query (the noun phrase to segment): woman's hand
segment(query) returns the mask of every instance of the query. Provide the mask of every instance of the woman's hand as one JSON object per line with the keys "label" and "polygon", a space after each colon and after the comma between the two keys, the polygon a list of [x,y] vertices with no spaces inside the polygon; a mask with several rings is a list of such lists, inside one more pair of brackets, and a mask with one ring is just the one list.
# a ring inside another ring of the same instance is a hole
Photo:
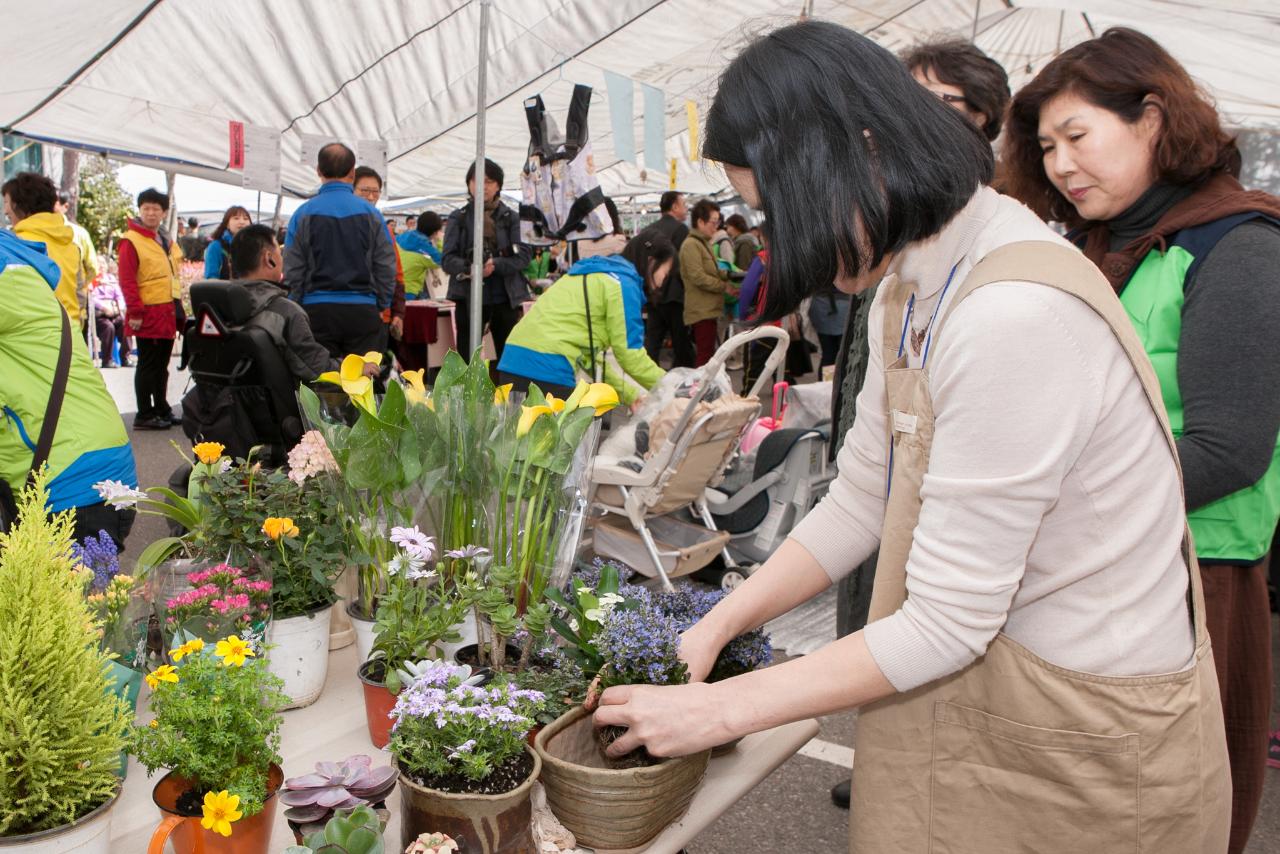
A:
{"label": "woman's hand", "polygon": [[592,720],[597,728],[611,725],[625,727],[626,731],[606,751],[610,757],[622,756],[642,746],[654,757],[672,757],[693,754],[736,738],[725,719],[726,704],[715,686],[704,683],[676,686],[627,685],[611,687],[603,693]]}
{"label": "woman's hand", "polygon": [[709,636],[705,626],[700,630],[696,623],[682,634],[679,655],[688,667],[690,682],[703,682],[711,670],[723,646]]}

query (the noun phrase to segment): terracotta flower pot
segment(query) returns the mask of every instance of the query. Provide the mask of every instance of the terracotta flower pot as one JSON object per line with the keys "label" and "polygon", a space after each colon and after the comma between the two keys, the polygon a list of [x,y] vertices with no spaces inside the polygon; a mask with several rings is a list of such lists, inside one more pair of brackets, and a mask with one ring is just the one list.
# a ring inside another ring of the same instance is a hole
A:
{"label": "terracotta flower pot", "polygon": [[374,678],[371,674],[377,672],[377,668],[381,666],[381,661],[362,663],[358,670],[358,677],[362,684],[367,720],[368,731],[372,744],[379,749],[386,747],[389,742],[392,721],[389,716],[398,698],[386,688],[384,681]]}
{"label": "terracotta flower pot", "polygon": [[192,786],[188,781],[171,773],[166,775],[154,786],[153,799],[164,817],[151,838],[147,854],[164,854],[166,841],[171,843],[175,854],[270,854],[270,841],[278,793],[284,779],[280,766],[272,765],[269,772],[267,789],[269,793],[262,810],[254,816],[243,818],[233,823],[231,836],[226,837],[202,827],[200,815],[192,817],[180,815],[176,810],[177,799]]}
{"label": "terracotta flower pot", "polygon": [[401,796],[401,847],[406,848],[423,832],[442,832],[456,840],[463,851],[479,854],[532,854],[536,851],[532,834],[531,795],[533,783],[539,778],[541,766],[538,754],[526,747],[533,760],[533,768],[528,778],[514,790],[497,795],[459,794],[424,787],[414,782],[402,771],[399,781]]}
{"label": "terracotta flower pot", "polygon": [[49,854],[53,852],[75,852],[79,854],[107,854],[111,849],[111,823],[112,811],[118,801],[121,790],[118,786],[112,797],[95,809],[70,824],[38,832],[16,836],[0,837],[0,850],[8,854]]}
{"label": "terracotta flower pot", "polygon": [[552,813],[574,834],[580,845],[602,849],[629,849],[643,846],[685,813],[701,781],[710,757],[710,751],[662,761],[652,766],[614,770],[607,767],[601,756],[589,713],[580,705],[544,728],[535,740],[535,749],[542,760],[542,781]]}

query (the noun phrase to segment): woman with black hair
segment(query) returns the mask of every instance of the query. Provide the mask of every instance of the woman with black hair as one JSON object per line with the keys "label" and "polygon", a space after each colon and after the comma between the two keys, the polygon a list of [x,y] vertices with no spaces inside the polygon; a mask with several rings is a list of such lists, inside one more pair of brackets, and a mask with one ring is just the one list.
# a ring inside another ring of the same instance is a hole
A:
{"label": "woman with black hair", "polygon": [[[656,230],[646,230],[627,243],[620,254],[598,255],[578,261],[540,296],[533,306],[512,330],[498,365],[500,383],[512,383],[516,391],[526,391],[531,381],[543,391],[564,397],[571,393],[579,377],[601,377],[615,388],[622,403],[634,404],[641,395],[636,386],[647,392],[666,374],[645,352],[642,310],[648,292],[660,290],[671,270],[676,256],[673,244]],[[609,350],[626,376],[619,375],[605,360]],[[606,248],[615,234],[592,243]]]}
{"label": "woman with black hair", "polygon": [[204,251],[204,280],[230,280],[232,276],[230,261],[230,247],[232,239],[243,228],[253,222],[246,207],[235,205],[226,210],[220,223],[211,235],[211,241]]}
{"label": "woman with black hair", "polygon": [[[849,29],[806,21],[754,41],[726,70],[707,118],[704,156],[721,162],[746,203],[766,213],[773,240],[764,317],[780,317],[830,281],[844,293],[859,293],[886,276],[871,311],[871,365],[829,494],[767,562],[681,638],[693,685],[611,687],[601,698],[594,723],[629,727],[609,750],[618,756],[643,745],[656,757],[686,754],[786,722],[858,706],[850,847],[860,852],[1114,851],[1118,848],[1219,854],[1226,845],[1230,805],[1223,727],[1198,575],[1190,558],[1176,456],[1154,375],[1122,309],[1095,268],[1025,207],[986,188],[994,167],[990,146],[974,124],[917,84],[895,56]],[[726,641],[807,601],[880,547],[869,626],[803,658],[713,684],[701,684]]]}

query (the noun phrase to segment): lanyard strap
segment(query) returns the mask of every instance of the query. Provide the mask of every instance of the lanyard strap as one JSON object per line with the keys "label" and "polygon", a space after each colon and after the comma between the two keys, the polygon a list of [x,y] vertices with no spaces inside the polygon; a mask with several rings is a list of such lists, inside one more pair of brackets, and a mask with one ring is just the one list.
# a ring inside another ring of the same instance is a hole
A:
{"label": "lanyard strap", "polygon": [[[951,269],[931,316],[927,327],[926,340],[922,354],[921,368],[927,361],[932,335],[932,330],[940,309],[958,268],[959,261]],[[912,294],[909,301],[898,351],[899,358],[903,355],[907,335],[914,310],[915,294]]]}

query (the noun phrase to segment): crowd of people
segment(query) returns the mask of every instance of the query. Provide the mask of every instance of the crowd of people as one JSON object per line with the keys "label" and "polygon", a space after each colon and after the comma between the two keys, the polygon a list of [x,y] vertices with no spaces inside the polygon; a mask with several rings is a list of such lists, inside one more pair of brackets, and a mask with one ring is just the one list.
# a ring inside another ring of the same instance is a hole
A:
{"label": "crowd of people", "polygon": [[[597,723],[627,725],[617,753],[645,744],[655,756],[703,748],[784,721],[861,705],[854,784],[836,787],[836,803],[854,806],[854,837],[863,850],[925,850],[931,831],[981,847],[1017,826],[1024,847],[1060,851],[1049,838],[1069,824],[1110,850],[1122,829],[1130,843],[1159,849],[1239,854],[1247,843],[1262,794],[1272,713],[1268,561],[1280,516],[1280,199],[1240,185],[1240,153],[1214,107],[1161,45],[1134,30],[1115,29],[1068,49],[1012,94],[1004,68],[967,41],[934,41],[896,56],[844,28],[809,21],[758,38],[724,73],[706,124],[704,156],[721,163],[747,212],[769,210],[757,223],[677,191],[662,194],[657,218],[631,235],[610,203],[614,233],[568,245],[530,246],[522,240],[519,210],[503,199],[504,169],[492,160],[463,177],[470,200],[446,217],[429,210],[408,219],[398,235],[378,208],[383,178],[333,142],[318,152],[319,191],[291,216],[282,244],[269,226],[254,224],[248,209],[229,207],[203,252],[204,277],[245,284],[257,312],[279,315],[286,361],[299,382],[313,381],[349,353],[395,352],[404,333],[406,302],[445,295],[454,305],[456,349],[466,356],[481,343],[470,339],[478,203],[483,230],[479,308],[500,382],[567,395],[582,375],[613,383],[625,403],[635,403],[672,367],[705,365],[734,324],[778,323],[813,331],[819,368],[831,368],[833,438],[829,450],[840,472],[827,497],[770,561],[685,636],[684,651],[696,678],[726,639],[775,617],[833,583],[841,585],[840,641],[806,658],[733,680],[737,701],[711,685],[613,690],[604,694]],[[148,189],[101,272],[86,235],[42,175],[20,174],[2,186],[9,231],[0,232],[1,281],[16,294],[0,307],[0,476],[20,488],[34,462],[49,461],[53,510],[72,508],[123,544],[132,516],[105,508],[88,487],[103,478],[137,483],[127,434],[94,370],[93,356],[74,346],[68,369],[62,326],[85,324],[91,299],[101,366],[127,365],[136,346],[134,429],[165,429],[177,422],[165,392],[175,336],[183,329],[182,250],[160,227],[170,204],[164,193]],[[967,739],[993,738],[982,775],[958,765],[939,777],[938,756],[962,753]],[[1028,845],[1018,808],[1043,817],[1045,846]],[[50,398],[63,398],[50,447],[43,430]],[[1085,776],[1068,754],[1099,757]],[[997,750],[1001,740],[1029,749],[1016,757]],[[813,368],[808,349],[794,362],[797,374]],[[973,800],[1009,798],[1008,810]]]}

